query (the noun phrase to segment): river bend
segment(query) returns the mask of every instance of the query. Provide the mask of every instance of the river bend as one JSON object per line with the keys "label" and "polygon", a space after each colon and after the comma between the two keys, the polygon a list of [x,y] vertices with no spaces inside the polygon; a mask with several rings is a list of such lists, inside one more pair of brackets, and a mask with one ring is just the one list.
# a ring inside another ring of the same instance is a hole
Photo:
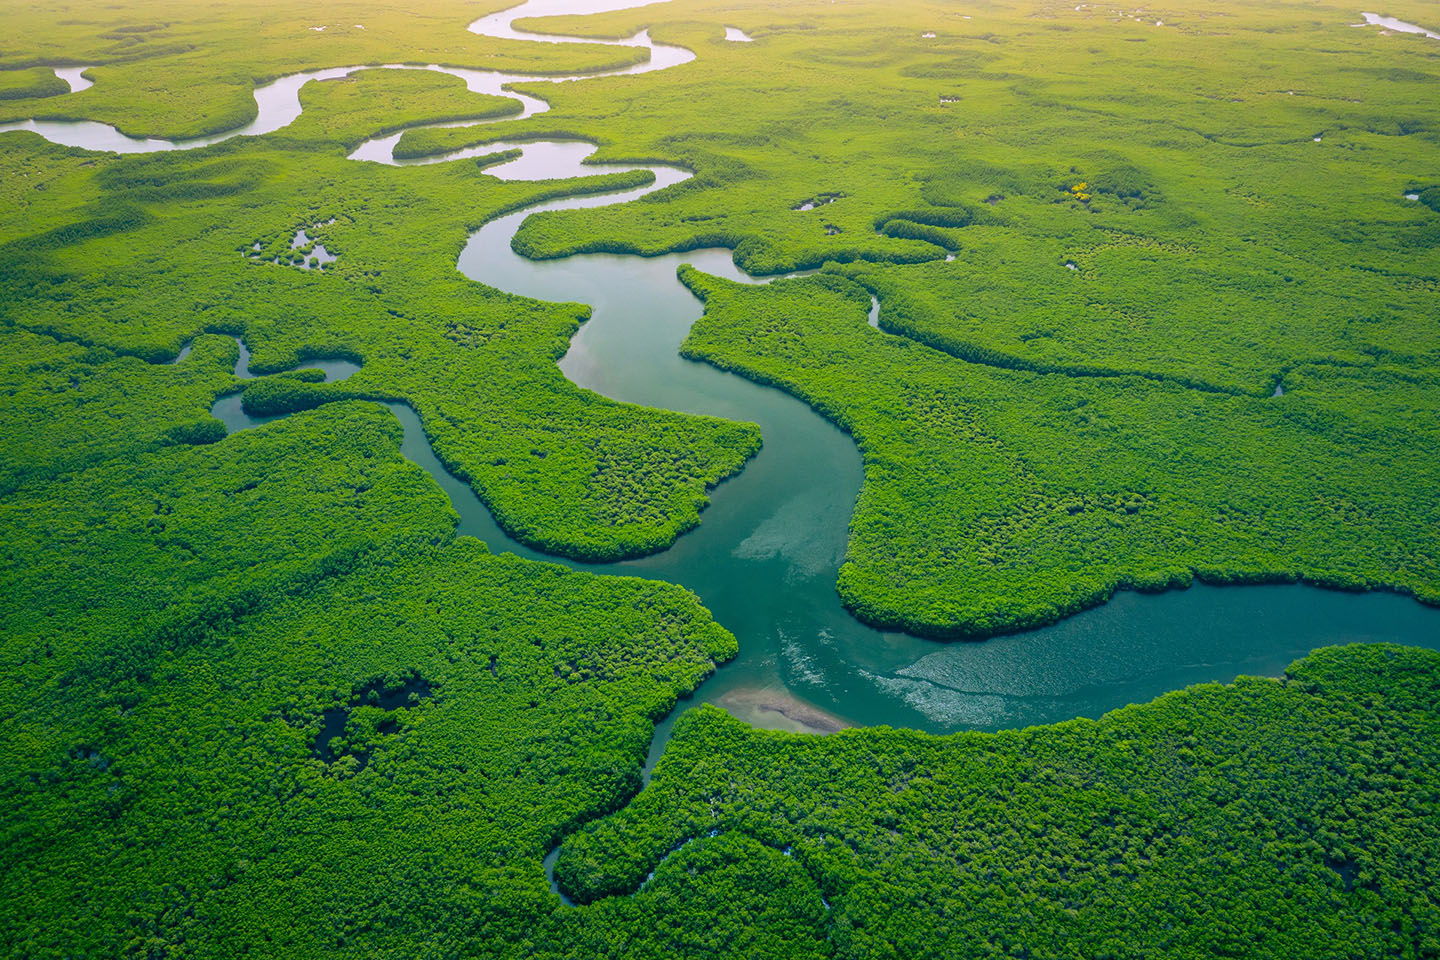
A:
{"label": "river bend", "polygon": [[[448,493],[461,517],[459,533],[479,537],[494,549],[601,573],[637,575],[685,584],[740,641],[740,653],[696,694],[759,726],[824,732],[848,724],[892,724],[934,731],[1021,726],[1101,713],[1197,682],[1230,680],[1240,672],[1271,675],[1318,645],[1365,640],[1440,646],[1440,612],[1391,593],[1342,594],[1301,586],[1207,587],[1150,595],[1122,592],[1107,604],[1046,628],[976,643],[940,643],[872,629],[855,621],[840,605],[834,586],[862,473],[859,455],[849,438],[791,395],[680,357],[677,349],[702,307],[674,275],[682,263],[741,282],[759,282],[737,270],[727,249],[654,257],[587,255],[534,263],[512,252],[511,239],[530,213],[627,203],[688,178],[688,171],[656,164],[588,164],[594,145],[581,142],[496,142],[414,162],[438,163],[514,147],[523,155],[486,171],[500,179],[555,179],[647,168],[657,178],[650,187],[544,202],[490,221],[470,237],[456,266],[475,281],[538,299],[584,302],[594,309],[559,365],[574,383],[617,400],[759,423],[766,445],[741,474],[715,490],[701,525],[663,553],[638,560],[594,566],[555,560],[508,539],[467,485],[452,477],[434,455],[415,412],[402,403],[387,404],[404,426],[403,454],[427,470]],[[0,127],[31,130],[57,143],[122,153],[192,148],[281,129],[300,115],[299,89],[312,80],[342,76],[364,67],[339,67],[293,74],[256,89],[257,119],[225,134],[180,141],[130,138],[105,124],[39,121]],[[689,50],[652,42],[647,33],[612,41],[525,33],[513,26],[520,17],[636,7],[631,0],[532,0],[518,7],[477,20],[469,29],[482,35],[551,43],[598,42],[645,47],[649,61],[591,77],[641,73],[679,66],[695,58]],[[436,70],[464,78],[471,90],[518,99],[525,117],[548,109],[544,100],[503,89],[518,80],[580,81],[587,77],[539,77],[463,68],[391,64],[380,68]],[[355,160],[394,164],[398,133],[366,142],[351,155]],[[217,400],[213,412],[232,430],[257,425],[232,394]],[[341,379],[355,369],[345,361],[319,362],[329,380]],[[647,773],[668,735],[673,716],[657,732]],[[237,377],[250,376],[242,342]]]}

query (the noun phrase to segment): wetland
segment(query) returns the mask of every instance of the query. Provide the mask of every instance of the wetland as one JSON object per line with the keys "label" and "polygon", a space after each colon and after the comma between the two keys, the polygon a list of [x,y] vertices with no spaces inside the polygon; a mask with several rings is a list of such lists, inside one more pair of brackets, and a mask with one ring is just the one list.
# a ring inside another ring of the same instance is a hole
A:
{"label": "wetland", "polygon": [[[1243,38],[1291,66],[1280,108],[1248,86],[1184,130],[1066,86],[1082,31],[1096,51],[1183,42],[1237,46],[1168,11],[1162,24],[1090,11],[973,14],[1050,66],[1029,82],[987,90],[1005,45],[928,4],[801,14],[762,6],[534,0],[470,20],[471,53],[444,57],[428,23],[360,8],[343,23],[286,20],[262,41],[285,70],[252,71],[254,114],[166,128],[115,107],[125,62],[65,23],[72,59],[11,104],[0,142],[21,207],[8,221],[1,358],[7,589],[4,654],[4,941],[19,954],[267,955],[606,956],[1317,955],[1340,941],[1356,956],[1424,955],[1436,947],[1434,792],[1440,635],[1434,526],[1434,337],[1418,318],[1434,293],[1431,179],[1413,149],[1428,133],[1423,57],[1366,81],[1400,124],[1340,97],[1316,108],[1300,54],[1324,42],[1364,65],[1389,38],[1307,10],[1233,11]],[[1322,199],[1257,192],[1260,171],[1368,164]],[[164,63],[184,21],[112,29],[108,41]],[[808,92],[802,123],[746,126],[767,84]],[[1003,98],[1066,102],[1048,138],[1007,127]],[[855,43],[875,33],[898,59],[877,67]],[[736,128],[693,117],[701,88]],[[932,150],[906,117],[963,145]],[[825,71],[877,78],[850,90]]]}

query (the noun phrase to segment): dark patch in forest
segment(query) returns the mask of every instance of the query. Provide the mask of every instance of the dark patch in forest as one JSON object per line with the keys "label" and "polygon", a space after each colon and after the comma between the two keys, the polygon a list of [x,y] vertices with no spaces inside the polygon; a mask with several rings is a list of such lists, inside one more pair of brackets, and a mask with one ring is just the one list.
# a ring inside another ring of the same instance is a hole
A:
{"label": "dark patch in forest", "polygon": [[1360,865],[1349,859],[1338,859],[1331,856],[1325,856],[1325,866],[1339,876],[1346,893],[1351,892],[1357,887],[1372,891],[1378,891],[1378,885],[1374,882],[1357,883],[1360,873]]}
{"label": "dark patch in forest", "polygon": [[[320,733],[312,746],[311,755],[328,763],[347,755],[355,757],[358,762],[357,772],[368,763],[369,750],[351,749],[346,744],[336,751],[332,741],[343,736],[353,710],[361,706],[373,706],[386,711],[393,711],[414,706],[433,695],[430,682],[416,673],[410,673],[392,681],[383,677],[372,680],[354,689],[349,701],[344,705],[327,708],[323,713]],[[389,717],[375,724],[375,733],[385,735],[399,732],[400,720],[396,717]]]}

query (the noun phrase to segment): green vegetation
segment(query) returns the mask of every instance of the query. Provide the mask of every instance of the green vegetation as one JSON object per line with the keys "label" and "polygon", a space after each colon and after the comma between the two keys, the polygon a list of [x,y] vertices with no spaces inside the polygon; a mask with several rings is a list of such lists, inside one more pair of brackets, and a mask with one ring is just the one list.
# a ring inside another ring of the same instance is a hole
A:
{"label": "green vegetation", "polygon": [[118,357],[103,348],[67,343],[13,328],[0,328],[0,425],[0,492],[8,496],[22,485],[73,473],[98,462],[127,457],[199,434],[213,440],[224,434],[204,434],[212,422],[204,411],[217,392],[230,384],[236,349],[233,341],[208,336],[199,338],[184,365],[158,366],[133,357]]}
{"label": "green vegetation", "polygon": [[[950,484],[940,502],[906,480],[877,522],[861,511],[842,593],[868,619],[933,634],[986,633],[1056,618],[1126,585],[1300,577],[1336,585],[1398,587],[1432,599],[1437,585],[1422,465],[1439,452],[1423,423],[1396,414],[1440,375],[1440,344],[1432,317],[1440,226],[1428,204],[1429,150],[1437,126],[1425,38],[1390,37],[1348,26],[1348,15],[1296,22],[1287,7],[1229,17],[1236,29],[1211,37],[1205,17],[1156,14],[1164,26],[1070,10],[989,15],[988,27],[921,6],[825,12],[825,43],[816,47],[802,7],[753,23],[757,44],[727,44],[708,22],[657,18],[658,6],[546,26],[618,37],[643,27],[700,52],[696,62],[661,74],[534,87],[555,109],[522,122],[406,133],[400,153],[417,156],[479,142],[561,132],[599,140],[602,160],[649,156],[694,168],[694,179],[635,204],[531,217],[515,248],[537,258],[579,251],[653,252],[724,243],[748,269],[763,272],[828,263],[882,299],[881,327],[976,366],[1061,375],[1020,381],[1041,419],[1093,392],[1097,412],[1134,397],[1164,396],[1182,421],[1194,404],[1217,444],[1234,409],[1251,425],[1198,477],[1168,451],[1193,427],[1149,424],[1137,400],[1112,444],[1072,430],[1042,441],[1029,430],[995,430],[1001,458],[1031,467],[1031,442],[1047,442],[1039,491],[983,494],[984,482]],[[584,312],[496,298],[449,269],[463,231],[554,188],[490,181],[478,161],[403,170],[356,169],[340,157],[362,137],[400,124],[494,114],[505,105],[427,73],[378,71],[304,89],[305,116],[262,144],[227,144],[200,157],[132,157],[115,169],[84,168],[42,204],[24,196],[26,269],[9,276],[21,325],[156,359],[202,329],[245,332],[263,370],[323,352],[364,359],[364,373],[336,395],[404,398],[419,409],[438,452],[526,543],[575,558],[607,559],[659,550],[697,522],[707,488],[737,470],[760,442],[752,429],[622,407],[573,391],[550,365]],[[261,244],[258,261],[287,256],[295,227],[338,220],[309,234],[343,259],[319,277],[264,277],[236,267],[232,252]],[[943,449],[902,466],[947,480],[969,460],[966,434],[935,426],[928,442]],[[1161,527],[1118,537],[1132,498],[1175,498]],[[1352,417],[1378,450],[1347,467],[1356,484],[1322,472],[1345,458]],[[1315,402],[1332,417],[1314,453],[1294,415]],[[701,85],[711,106],[748,120],[718,135],[688,93]],[[1164,82],[1199,44],[1236,69],[1185,67],[1184,82]],[[1045,521],[1073,495],[1111,504],[1078,520]],[[1005,574],[1037,536],[1049,568]],[[1267,399],[1280,384],[1288,395],[1279,412],[1222,397]],[[150,296],[165,289],[208,291],[201,303]],[[1132,468],[1096,455],[1099,448],[1150,458]],[[943,502],[947,520],[932,532],[928,510]],[[147,54],[165,72],[190,61]],[[1406,66],[1375,66],[1378,46]],[[1326,396],[1296,396],[1320,376]],[[1181,392],[1129,385],[1131,374]],[[1277,490],[1272,460],[1295,482]],[[35,245],[62,243],[42,260]]]}
{"label": "green vegetation", "polygon": [[[473,158],[476,164],[482,166],[493,166],[519,158],[523,155],[523,150],[516,148],[511,148],[484,154]],[[394,158],[399,160],[416,159],[435,155],[422,145],[417,153],[406,149],[406,140],[411,134],[407,133],[396,145],[393,152]]]}
{"label": "green vegetation", "polygon": [[[518,100],[470,92],[461,78],[439,73],[415,70],[365,70],[334,80],[313,82],[301,88],[302,115],[279,135],[302,144],[335,141],[351,149],[368,138],[416,124],[497,118],[520,112]],[[378,116],[390,122],[380,129],[375,126]]]}
{"label": "green vegetation", "polygon": [[[202,330],[245,336],[257,372],[280,370],[312,356],[345,356],[363,362],[363,370],[329,395],[407,400],[419,412],[438,454],[457,475],[467,478],[509,532],[552,553],[597,560],[654,552],[697,523],[709,487],[739,469],[761,442],[754,426],[621,405],[573,387],[554,366],[587,308],[539,303],[478,287],[453,267],[466,233],[500,212],[550,196],[635,185],[649,180],[646,172],[585,180],[584,184],[500,183],[482,172],[495,159],[401,170],[346,160],[370,103],[377,111],[408,102],[408,117],[427,120],[489,105],[448,76],[377,70],[356,83],[309,84],[302,102],[340,110],[332,120],[305,121],[258,144],[235,140],[196,154],[164,153],[100,161],[38,143],[33,134],[6,137],[0,152],[25,164],[59,162],[33,190],[13,189],[17,210],[4,280],[9,323],[152,360],[166,359]],[[284,270],[267,261],[294,258],[291,243],[298,228],[341,258],[321,271]],[[450,93],[425,112],[420,93],[438,86]]]}
{"label": "green vegetation", "polygon": [[[22,401],[4,409],[6,444],[61,437],[48,461],[11,484],[0,510],[6,602],[0,626],[0,701],[7,705],[0,759],[0,816],[7,828],[0,860],[0,940],[13,955],[140,955],[194,951],[196,956],[402,951],[445,930],[445,952],[532,924],[555,910],[538,863],[560,837],[635,791],[653,723],[736,647],[686,590],[651,581],[593,576],[489,553],[476,540],[452,538],[453,514],[431,479],[398,456],[399,425],[373,404],[335,404],[201,446],[167,441],[199,388],[206,404],[234,364],[234,341],[202,336],[181,364],[153,365],[12,330],[3,339],[6,377],[22,355],[35,382],[19,401],[74,394],[37,411]],[[138,429],[128,444],[81,443],[112,411],[132,416],[111,429]],[[363,694],[420,680],[426,694],[386,708]],[[330,711],[349,706],[339,742],[316,742]],[[133,392],[146,411],[119,410],[114,396]]]}
{"label": "green vegetation", "polygon": [[1081,378],[968,363],[865,324],[870,298],[855,282],[826,274],[759,287],[736,284],[687,270],[681,276],[706,302],[706,313],[683,346],[685,354],[796,394],[855,437],[865,461],[866,480],[858,500],[839,588],[846,603],[865,621],[945,636],[984,634],[1047,622],[1105,599],[1119,586],[1154,589],[1188,584],[1195,574],[1216,584],[1296,579],[1347,589],[1392,586],[1440,604],[1440,560],[1432,536],[1440,526],[1440,506],[1430,494],[1440,482],[1440,377],[1319,365],[1291,370],[1285,396],[1262,398],[1196,390],[1140,377]]}
{"label": "green vegetation", "polygon": [[[792,391],[856,434],[870,465],[839,590],[863,619],[935,635],[980,635],[1048,621],[1100,600],[1117,588],[1297,578],[1351,588],[1386,586],[1440,599],[1434,536],[1434,387],[1440,375],[1440,327],[1433,322],[1440,271],[1440,221],[1421,194],[1431,180],[1440,121],[1434,41],[1353,28],[1350,8],[1213,5],[1144,19],[1064,6],[989,10],[968,19],[928,6],[724,10],[722,22],[747,27],[756,44],[726,44],[712,26],[656,23],[653,35],[699,49],[697,63],[640,84],[609,80],[628,108],[617,114],[588,89],[556,88],[551,113],[506,128],[566,128],[604,144],[598,159],[660,156],[696,169],[695,179],[635,204],[533,216],[514,247],[532,258],[584,251],[655,253],[722,243],[753,273],[822,266],[879,296],[881,329],[963,362],[869,336],[854,289],[806,301],[812,288],[725,293],[689,354]],[[598,18],[592,29],[620,33],[655,16],[645,8]],[[497,133],[453,129],[428,133],[432,150]],[[695,111],[683,91],[704,87],[707,111]],[[707,112],[743,118],[717,134]]]}
{"label": "green vegetation", "polygon": [[[880,727],[819,738],[757,732],[708,707],[685,715],[648,788],[640,777],[654,723],[737,649],[735,639],[681,587],[499,556],[454,533],[455,515],[435,482],[399,454],[400,426],[374,399],[410,403],[438,455],[520,540],[558,555],[599,561],[662,550],[698,521],[709,491],[761,448],[755,426],[622,404],[574,387],[556,367],[588,309],[529,300],[471,283],[454,268],[467,235],[492,218],[547,198],[648,184],[645,172],[558,182],[500,182],[483,171],[511,154],[399,169],[345,159],[363,139],[410,124],[509,115],[515,107],[435,73],[380,70],[302,88],[303,117],[282,131],[194,151],[120,157],[55,147],[26,132],[0,139],[0,948],[8,957],[91,957],[1187,957],[1440,957],[1440,655],[1392,647],[1327,648],[1275,678],[1198,687],[1091,721],[992,735],[937,737]],[[674,0],[629,11],[530,24],[594,36],[652,35],[696,50],[697,61],[664,73],[525,88],[555,108],[524,122],[405,133],[405,155],[557,133],[601,143],[598,160],[654,159],[695,170],[693,179],[629,205],[534,216],[514,242],[528,256],[730,247],[753,272],[823,267],[820,276],[751,288],[684,271],[707,308],[684,353],[797,395],[854,436],[866,466],[839,591],[864,620],[953,638],[1049,622],[1127,587],[1298,579],[1349,589],[1390,588],[1440,603],[1440,365],[1439,46],[1352,26],[1355,10],[1335,4],[1211,2],[1135,17],[1026,1],[959,12],[952,4]],[[227,130],[254,117],[254,84],[303,69],[399,61],[566,73],[636,63],[638,49],[485,40],[463,26],[501,4],[208,5],[142,0],[72,13],[6,0],[0,120],[83,117],[169,138]],[[327,356],[362,365],[340,384],[302,372],[241,383],[233,374],[239,335],[261,375]],[[210,404],[241,389],[247,410],[287,418],[227,437]],[[285,269],[298,229],[340,257],[323,270]],[[59,98],[49,63],[93,63],[94,88]],[[556,876],[578,908],[551,893],[541,861],[560,845]],[[728,23],[757,42],[722,41]]]}
{"label": "green vegetation", "polygon": [[632,890],[660,863],[644,891],[658,897],[677,885],[665,853],[683,843],[674,861],[747,838],[801,867],[773,888],[777,899],[824,894],[831,955],[856,958],[1029,956],[1034,958],[1211,957],[1429,957],[1440,951],[1440,906],[1434,881],[1440,862],[1435,786],[1440,773],[1440,726],[1433,706],[1440,691],[1440,655],[1380,645],[1325,649],[1291,666],[1284,679],[1240,678],[1233,686],[1199,686],[1104,717],[1015,732],[935,737],[887,729],[848,730],[823,738],[753,730],[708,706],[685,715],[649,787],[624,811],[566,841],[556,870],[563,886],[584,899]]}
{"label": "green vegetation", "polygon": [[0,101],[30,98],[42,98],[68,93],[70,89],[69,84],[56,75],[52,69],[44,67],[35,67],[30,69],[0,70]]}
{"label": "green vegetation", "polygon": [[[1440,354],[1432,312],[1440,222],[1401,194],[1431,171],[1440,107],[1428,93],[1436,79],[1432,42],[1353,29],[1350,8],[1216,7],[1213,11],[1155,12],[1164,28],[1063,8],[1032,17],[991,12],[964,23],[939,10],[856,7],[825,13],[827,44],[770,10],[757,15],[757,44],[728,44],[695,27],[660,29],[657,37],[694,43],[703,53],[696,64],[624,94],[631,108],[617,117],[564,86],[554,92],[552,113],[524,122],[553,128],[559,120],[610,145],[609,156],[666,156],[699,170],[696,180],[653,202],[535,218],[520,237],[527,252],[547,256],[598,245],[650,253],[719,241],[736,247],[738,262],[756,273],[864,259],[853,271],[886,300],[890,327],[967,359],[1063,372],[1135,372],[1227,392],[1269,393],[1283,372],[1302,362],[1399,363],[1434,369]],[[703,84],[711,108],[751,120],[716,135],[679,92]],[[879,264],[942,258],[949,249],[958,259],[919,272]],[[842,199],[807,212],[790,208],[823,192]],[[444,131],[453,140],[474,140],[478,131]],[[1210,31],[1211,17],[1224,14],[1227,31]],[[937,39],[919,37],[927,16]]]}
{"label": "green vegetation", "polygon": [[[442,154],[474,145],[478,142],[487,142],[487,135],[478,134],[473,128],[445,128],[425,128],[406,131],[394,147],[394,157],[401,160],[410,160],[438,156]],[[469,133],[462,137],[454,137],[454,131],[459,129],[469,129]],[[500,156],[510,151],[498,151],[493,156]]]}

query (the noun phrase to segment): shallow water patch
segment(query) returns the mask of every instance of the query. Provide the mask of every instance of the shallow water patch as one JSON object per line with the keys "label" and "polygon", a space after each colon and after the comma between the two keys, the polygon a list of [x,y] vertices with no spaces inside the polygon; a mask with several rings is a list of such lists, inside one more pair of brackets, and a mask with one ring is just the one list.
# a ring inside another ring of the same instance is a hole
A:
{"label": "shallow water patch", "polygon": [[807,212],[834,203],[844,196],[839,193],[823,193],[808,199],[792,207],[793,212]]}
{"label": "shallow water patch", "polygon": [[[374,707],[389,713],[414,706],[432,697],[432,687],[428,680],[414,673],[390,681],[383,677],[372,680],[354,689],[345,704],[327,708],[322,712],[321,728],[311,748],[311,755],[329,764],[345,756],[355,757],[357,772],[368,763],[369,749],[344,741],[344,734],[354,710],[363,707]],[[389,735],[399,731],[400,717],[388,717],[373,724],[377,735]]]}
{"label": "shallow water patch", "polygon": [[738,687],[717,698],[715,703],[736,718],[755,727],[801,733],[822,734],[834,733],[851,725],[834,714],[817,708],[792,694],[783,686],[761,687]]}
{"label": "shallow water patch", "polygon": [[291,250],[300,252],[302,259],[299,263],[294,264],[303,269],[322,269],[327,264],[335,261],[337,256],[329,252],[323,244],[311,241],[303,228],[298,230],[291,243]]}
{"label": "shallow water patch", "polygon": [[1384,16],[1374,13],[1366,12],[1361,14],[1365,22],[1351,25],[1355,27],[1378,26],[1385,30],[1423,35],[1428,38],[1440,40],[1440,33],[1433,32],[1423,27],[1388,16]]}
{"label": "shallow water patch", "polygon": [[[246,257],[255,262],[270,263],[276,265],[297,267],[304,270],[323,270],[327,265],[336,261],[338,256],[332,253],[322,244],[311,239],[303,227],[296,231],[289,244],[289,253],[267,258],[262,241],[254,241],[245,252]],[[327,226],[336,222],[334,217],[326,221],[314,224],[312,228]]]}

